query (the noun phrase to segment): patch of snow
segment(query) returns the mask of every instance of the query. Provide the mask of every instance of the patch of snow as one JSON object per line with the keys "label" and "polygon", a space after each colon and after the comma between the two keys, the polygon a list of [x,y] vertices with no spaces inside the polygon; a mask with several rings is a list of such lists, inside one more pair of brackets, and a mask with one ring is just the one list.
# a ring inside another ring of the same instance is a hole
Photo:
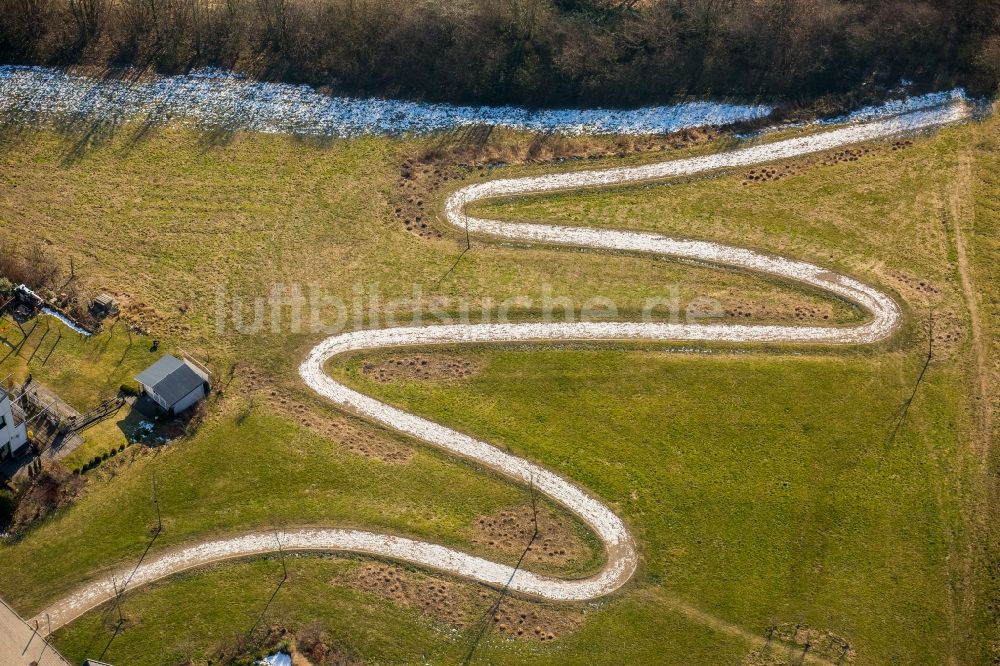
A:
{"label": "patch of snow", "polygon": [[881,104],[863,107],[846,114],[816,121],[821,125],[830,125],[873,121],[922,110],[949,105],[954,103],[967,102],[968,98],[962,89],[956,88],[951,90],[887,101]]}
{"label": "patch of snow", "polygon": [[574,134],[644,134],[667,133],[693,127],[726,124],[763,118],[773,112],[770,105],[700,101],[630,110],[531,110],[510,106],[462,106],[383,99],[328,96],[309,86],[253,81],[219,69],[201,69],[188,74],[131,81],[127,79],[95,79],[69,74],[54,68],[0,65],[0,114],[24,120],[105,121],[117,122],[138,117],[157,125],[172,120],[206,126],[250,131],[336,137],[421,133],[477,125]]}
{"label": "patch of snow", "polygon": [[[703,126],[721,126],[764,118],[773,113],[772,105],[697,101],[627,110],[591,109],[532,110],[511,106],[466,106],[374,98],[360,98],[326,95],[307,85],[258,82],[221,69],[207,68],[180,75],[133,80],[129,77],[101,79],[69,74],[53,67],[0,65],[0,114],[25,122],[123,122],[135,118],[156,125],[173,121],[212,128],[344,138],[365,135],[393,135],[439,131],[477,125],[569,134],[656,134]],[[872,121],[967,99],[963,90],[954,90],[898,99],[814,122],[824,125]]]}
{"label": "patch of snow", "polygon": [[94,334],[87,329],[81,326],[64,314],[48,306],[44,306],[40,309],[43,315],[54,317],[72,330],[86,337],[90,337]]}
{"label": "patch of snow", "polygon": [[291,666],[292,662],[290,653],[280,651],[255,662],[257,665],[264,666]]}

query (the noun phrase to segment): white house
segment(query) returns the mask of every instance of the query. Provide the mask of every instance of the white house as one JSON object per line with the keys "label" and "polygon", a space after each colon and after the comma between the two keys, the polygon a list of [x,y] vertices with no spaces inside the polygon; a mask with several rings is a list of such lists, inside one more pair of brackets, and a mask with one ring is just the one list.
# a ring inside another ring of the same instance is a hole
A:
{"label": "white house", "polygon": [[205,397],[209,389],[208,375],[189,362],[180,360],[170,355],[165,355],[135,378],[142,387],[145,394],[165,411],[171,414],[180,414]]}
{"label": "white house", "polygon": [[27,445],[28,441],[23,415],[18,407],[13,404],[10,395],[0,386],[0,462],[20,452],[21,449]]}

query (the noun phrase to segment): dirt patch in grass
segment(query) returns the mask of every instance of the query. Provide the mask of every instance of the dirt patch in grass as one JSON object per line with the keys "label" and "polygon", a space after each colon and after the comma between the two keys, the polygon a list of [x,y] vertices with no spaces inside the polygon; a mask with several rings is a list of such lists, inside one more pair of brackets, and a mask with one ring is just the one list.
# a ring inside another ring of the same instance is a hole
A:
{"label": "dirt patch in grass", "polygon": [[921,324],[925,329],[933,331],[933,341],[934,355],[936,359],[950,358],[960,350],[963,341],[966,337],[967,325],[963,316],[955,308],[944,305],[952,302],[952,291],[947,286],[941,285],[927,278],[920,278],[901,271],[887,271],[886,275],[888,280],[903,297],[906,302],[913,304],[921,304],[928,309]]}
{"label": "dirt patch in grass", "polygon": [[346,576],[332,581],[336,585],[346,584],[356,589],[388,599],[401,606],[417,610],[427,617],[462,628],[468,623],[473,610],[469,594],[456,583],[428,575],[410,571],[388,564],[372,563],[359,566]]}
{"label": "dirt patch in grass", "polygon": [[[493,514],[480,517],[473,523],[471,542],[487,547],[489,551],[497,551],[511,555],[521,555],[530,540],[534,529],[533,512],[530,504],[501,510]],[[524,561],[560,565],[588,559],[589,549],[569,524],[553,511],[541,507],[538,511],[538,523],[539,535],[528,549]]]}
{"label": "dirt patch in grass", "polygon": [[820,660],[841,665],[855,663],[855,653],[848,640],[832,632],[813,628],[800,623],[782,623],[768,629],[768,641],[765,646],[752,650],[742,661],[740,666],[790,666],[808,663],[815,663]]}
{"label": "dirt patch in grass", "polygon": [[[138,332],[145,335],[150,335],[152,331],[158,335],[183,336],[189,334],[191,330],[191,325],[181,320],[187,314],[189,307],[185,304],[180,305],[175,313],[168,314],[146,303],[139,298],[128,292],[110,290],[109,294],[114,297],[119,307],[121,318],[127,326],[131,326]],[[112,319],[105,322],[105,329],[117,325],[117,331],[125,335],[124,326]]]}
{"label": "dirt patch in grass", "polygon": [[874,145],[846,148],[821,154],[817,156],[790,161],[779,164],[750,168],[744,173],[742,185],[749,185],[759,183],[778,181],[803,172],[814,166],[831,166],[844,162],[853,162],[871,154],[880,152],[901,150],[913,146],[913,141],[904,139]]}
{"label": "dirt patch in grass", "polygon": [[811,655],[823,658],[840,663],[851,663],[854,659],[854,653],[848,640],[830,631],[814,628],[800,623],[783,623],[775,626],[772,638],[790,649],[791,653],[800,657],[803,651]]}
{"label": "dirt patch in grass", "polygon": [[461,179],[461,171],[457,169],[432,169],[428,167],[418,168],[412,164],[404,164],[401,170],[397,196],[394,208],[394,214],[407,230],[422,238],[440,238],[443,234],[431,225],[428,218],[424,200],[427,194],[439,188],[442,183],[452,179]]}
{"label": "dirt patch in grass", "polygon": [[760,167],[748,170],[745,174],[743,184],[745,185],[754,183],[781,180],[786,177],[797,174],[802,170],[803,166],[797,163],[789,163],[772,166],[768,166]]}
{"label": "dirt patch in grass", "polygon": [[[751,319],[761,321],[778,320],[787,316],[787,308],[790,303],[781,307],[774,307],[768,302],[752,302],[735,299],[732,301],[728,301],[723,310],[725,317],[735,319]],[[799,321],[828,321],[835,315],[833,305],[828,303],[793,305],[793,317]]]}
{"label": "dirt patch in grass", "polygon": [[308,410],[302,403],[288,401],[283,407],[289,408],[292,415],[309,429],[318,434],[338,442],[354,453],[389,464],[403,464],[412,459],[414,453],[412,449],[385,436],[370,428],[351,422],[349,419],[320,415]]}
{"label": "dirt patch in grass", "polygon": [[389,358],[377,363],[367,363],[362,366],[362,372],[374,381],[385,382],[397,380],[441,380],[469,378],[480,370],[480,366],[474,359],[462,357],[417,354],[398,358]]}
{"label": "dirt patch in grass", "polygon": [[[507,637],[543,642],[553,641],[572,632],[582,624],[583,614],[574,609],[564,608],[559,609],[542,604],[510,597],[505,597],[492,619],[492,630]],[[495,602],[497,591],[480,590],[480,599],[491,604]]]}
{"label": "dirt patch in grass", "polygon": [[440,238],[444,234],[430,222],[426,202],[450,183],[481,175],[490,168],[528,164],[620,158],[638,154],[659,152],[701,145],[717,138],[720,134],[711,128],[693,128],[667,135],[625,136],[571,136],[543,133],[537,134],[528,142],[522,136],[506,131],[483,127],[473,127],[449,133],[418,156],[408,158],[400,165],[395,194],[392,198],[394,216],[408,231],[423,238]]}
{"label": "dirt patch in grass", "polygon": [[489,613],[500,592],[484,587],[478,587],[478,592],[473,594],[469,585],[383,563],[362,564],[346,575],[330,582],[335,585],[346,585],[389,600],[403,607],[416,610],[428,618],[460,628],[485,620],[491,624],[490,630],[508,637],[528,639],[540,642],[552,641],[576,629],[582,622],[582,613],[575,609],[551,607],[547,605],[506,596],[494,614]]}
{"label": "dirt patch in grass", "polygon": [[289,647],[292,658],[293,664],[307,666],[355,666],[365,663],[362,659],[343,646],[338,644],[320,621],[313,621],[295,630],[295,640]]}
{"label": "dirt patch in grass", "polygon": [[283,390],[273,385],[256,368],[248,367],[240,370],[241,379],[247,383],[247,392],[251,394],[251,407],[258,398],[266,401],[270,408],[297,421],[313,432],[341,444],[354,453],[389,464],[404,464],[414,457],[413,449],[385,435],[350,418],[329,413],[321,413],[315,407],[295,399]]}
{"label": "dirt patch in grass", "polygon": [[925,278],[919,278],[903,271],[889,270],[885,274],[893,286],[903,294],[908,302],[927,302],[941,295],[941,289],[930,280]]}
{"label": "dirt patch in grass", "polygon": [[932,324],[934,357],[938,360],[952,357],[958,352],[965,337],[967,327],[964,319],[952,309],[934,310]]}

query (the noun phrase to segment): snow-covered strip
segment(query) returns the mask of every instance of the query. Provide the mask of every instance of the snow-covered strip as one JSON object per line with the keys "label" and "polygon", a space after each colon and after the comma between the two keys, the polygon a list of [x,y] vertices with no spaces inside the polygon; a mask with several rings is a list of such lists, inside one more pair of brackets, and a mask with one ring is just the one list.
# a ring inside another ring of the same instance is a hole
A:
{"label": "snow-covered strip", "polygon": [[42,314],[48,316],[55,318],[61,322],[66,326],[75,332],[87,337],[94,335],[91,331],[78,324],[68,316],[59,311],[47,306],[43,306],[41,309]]}
{"label": "snow-covered strip", "polygon": [[863,107],[843,115],[818,120],[817,124],[830,125],[854,122],[866,122],[949,104],[955,102],[966,102],[968,99],[963,89],[956,88],[951,90],[914,96],[896,100],[890,100],[880,104]]}
{"label": "snow-covered strip", "polygon": [[96,79],[68,74],[61,70],[40,67],[0,66],[0,113],[23,119],[61,119],[117,122],[137,117],[159,124],[169,120],[261,132],[343,137],[376,134],[420,133],[476,125],[573,134],[639,134],[668,133],[691,127],[728,124],[764,118],[773,111],[767,104],[733,104],[703,101],[628,110],[532,110],[509,106],[463,106],[371,98],[328,96],[309,86],[252,81],[218,69],[203,69],[185,75],[133,79]]}
{"label": "snow-covered strip", "polygon": [[332,402],[376,422],[527,485],[567,508],[594,531],[606,548],[608,559],[600,572],[584,579],[561,579],[540,575],[434,544],[358,530],[328,529],[285,530],[276,534],[268,532],[210,541],[162,555],[142,564],[131,579],[127,571],[85,587],[46,610],[54,629],[114,596],[128,578],[128,589],[216,560],[274,552],[284,550],[357,552],[409,562],[494,586],[507,586],[515,592],[560,601],[592,599],[618,590],[634,573],[638,559],[635,544],[624,522],[600,500],[562,476],[480,440],[386,404],[343,385],[326,374],[325,365],[334,356],[353,351],[415,345],[533,341],[614,340],[770,342],[807,342],[833,344],[869,344],[890,336],[902,317],[894,299],[852,278],[807,263],[714,243],[673,239],[656,234],[491,221],[469,217],[464,211],[471,202],[491,197],[641,181],[786,158],[868,140],[885,138],[963,120],[969,112],[960,101],[942,107],[918,111],[896,118],[834,130],[816,135],[752,146],[727,153],[644,166],[502,180],[468,186],[457,191],[446,203],[447,220],[459,228],[509,239],[655,254],[741,268],[805,284],[857,304],[871,315],[868,321],[855,327],[809,327],[758,325],[575,322],[569,323],[469,324],[363,330],[332,336],[313,349],[298,370],[308,386]]}

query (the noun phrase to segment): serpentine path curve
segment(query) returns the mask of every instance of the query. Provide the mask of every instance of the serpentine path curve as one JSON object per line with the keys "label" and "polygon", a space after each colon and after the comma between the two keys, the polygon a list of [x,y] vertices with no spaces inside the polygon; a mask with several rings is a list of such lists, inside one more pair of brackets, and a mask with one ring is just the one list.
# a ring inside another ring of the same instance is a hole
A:
{"label": "serpentine path curve", "polygon": [[852,327],[630,323],[556,323],[470,324],[364,330],[332,336],[314,348],[298,369],[305,383],[325,398],[370,420],[477,463],[522,484],[528,484],[572,512],[596,533],[607,549],[606,565],[598,574],[582,579],[556,579],[477,557],[446,547],[395,536],[345,529],[304,529],[254,533],[204,542],[152,557],[139,566],[88,584],[39,614],[39,626],[57,628],[123,592],[182,571],[220,560],[276,552],[279,546],[286,551],[348,551],[408,562],[494,586],[508,585],[512,591],[556,601],[585,600],[611,593],[627,583],[637,567],[637,549],[623,521],[602,502],[572,482],[536,464],[503,451],[487,443],[383,403],[334,381],[323,371],[327,360],[346,352],[400,346],[453,343],[588,340],[795,342],[838,344],[870,344],[888,337],[901,320],[901,311],[892,298],[852,278],[806,263],[715,243],[674,239],[651,233],[517,223],[478,219],[465,214],[468,204],[485,198],[650,180],[790,158],[868,140],[881,139],[964,120],[969,112],[961,102],[870,123],[853,125],[821,133],[742,148],[730,152],[640,166],[500,180],[467,186],[454,193],[446,203],[447,220],[461,229],[502,239],[646,253],[739,268],[807,285],[857,304],[871,315],[865,323]]}

